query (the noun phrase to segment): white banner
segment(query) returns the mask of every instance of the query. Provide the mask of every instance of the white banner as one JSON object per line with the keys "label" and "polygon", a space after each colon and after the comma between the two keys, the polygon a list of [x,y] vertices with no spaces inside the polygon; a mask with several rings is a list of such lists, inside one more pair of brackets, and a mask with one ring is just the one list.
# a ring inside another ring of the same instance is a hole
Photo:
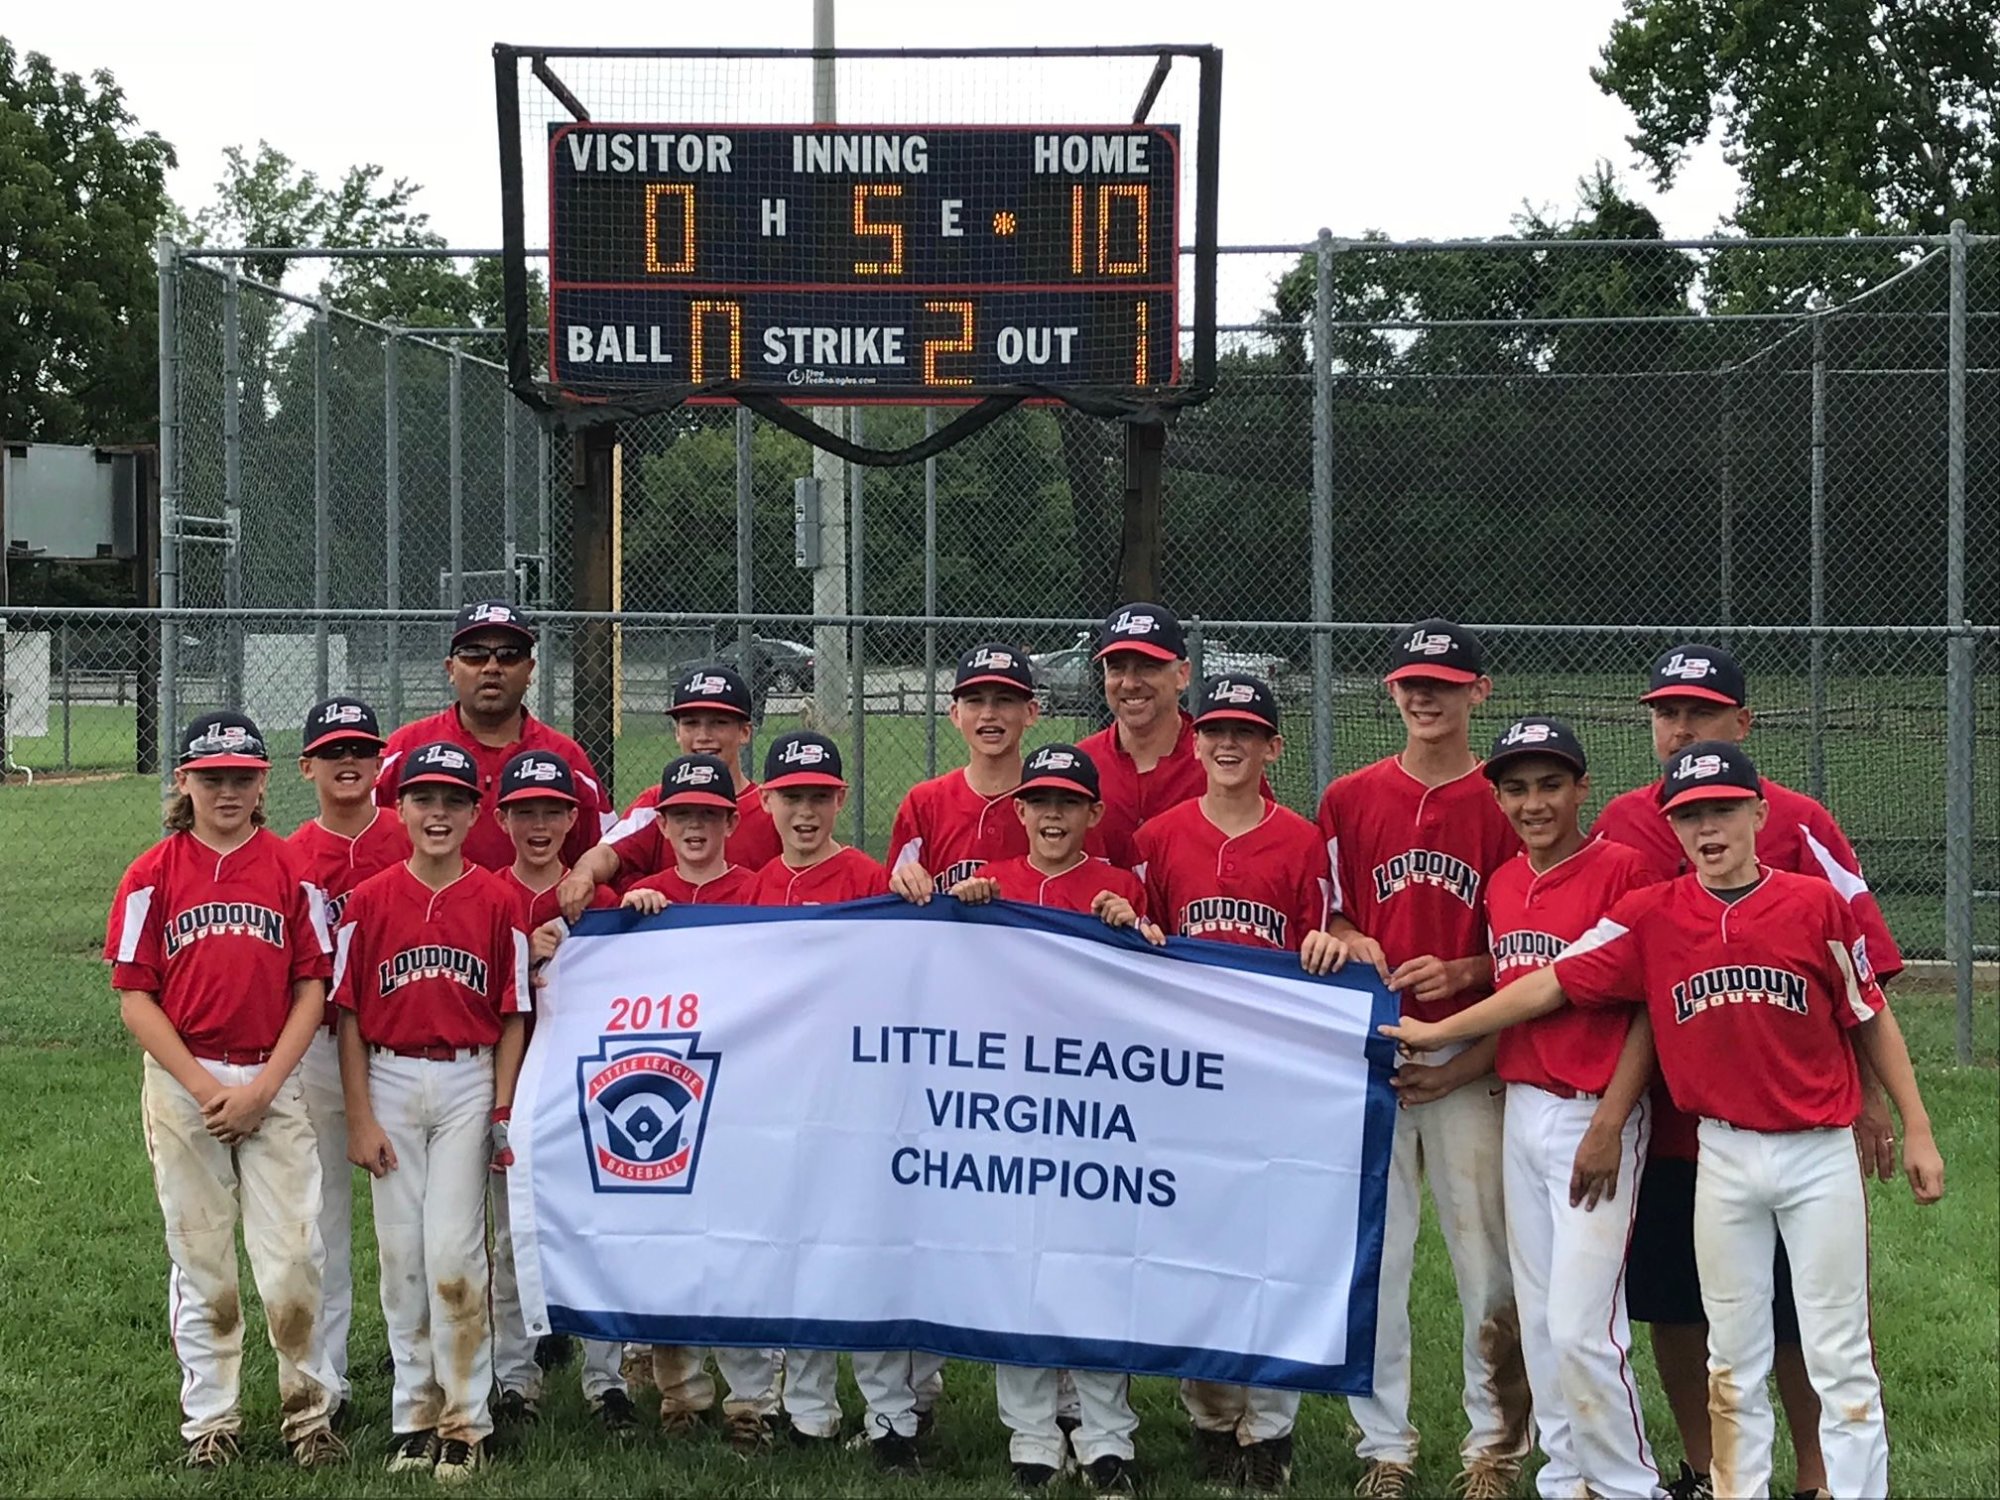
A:
{"label": "white banner", "polygon": [[1163,953],[1089,918],[1032,907],[884,900],[799,910],[674,906],[658,917],[589,913],[550,969],[514,1110],[511,1206],[528,1328],[655,1344],[927,1349],[978,1360],[1130,1371],[1353,1394],[1369,1389],[1388,1159],[1394,1120],[1390,1046],[1373,1031],[1396,1010],[1373,974],[1307,977],[1292,955],[1174,939]]}

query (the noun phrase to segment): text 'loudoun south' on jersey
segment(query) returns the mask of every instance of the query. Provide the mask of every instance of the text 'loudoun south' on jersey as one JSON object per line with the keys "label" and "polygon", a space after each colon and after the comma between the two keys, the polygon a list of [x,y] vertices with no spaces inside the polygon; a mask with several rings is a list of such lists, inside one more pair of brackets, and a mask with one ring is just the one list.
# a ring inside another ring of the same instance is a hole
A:
{"label": "text 'loudoun south' on jersey", "polygon": [[1231,837],[1208,819],[1198,798],[1167,809],[1142,826],[1137,836],[1148,914],[1172,935],[1297,952],[1307,933],[1324,924],[1329,883],[1326,849],[1311,823],[1289,809],[1267,800],[1263,821],[1246,833]]}
{"label": "text 'loudoun south' on jersey", "polygon": [[1768,870],[1756,888],[1729,903],[1688,875],[1629,893],[1555,965],[1564,991],[1579,1006],[1630,1003],[1642,995],[1652,1019],[1660,1066],[1676,1106],[1690,1114],[1754,1130],[1779,1132],[1850,1126],[1859,1112],[1860,1094],[1854,1051],[1843,1031],[1871,1020],[1885,1003],[1867,957],[1867,943],[1850,907],[1825,880]]}
{"label": "text 'loudoun south' on jersey", "polygon": [[104,951],[116,989],[151,993],[190,1050],[201,1058],[273,1048],[291,1012],[293,981],[327,977],[329,945],[318,898],[298,858],[277,835],[259,828],[238,848],[220,853],[186,831],[175,832],[139,856],[126,871],[112,903]]}
{"label": "text 'loudoun south' on jersey", "polygon": [[[1551,963],[1598,923],[1626,894],[1652,883],[1644,858],[1632,849],[1600,840],[1591,842],[1538,875],[1523,852],[1507,862],[1491,876],[1486,901],[1495,988]],[[1624,1008],[1569,1006],[1500,1032],[1494,1071],[1504,1080],[1559,1091],[1601,1094],[1610,1082],[1629,1029],[1629,1014]]]}
{"label": "text 'loudoun south' on jersey", "polygon": [[[1333,908],[1381,945],[1390,968],[1427,954],[1447,961],[1474,957],[1487,952],[1486,881],[1521,849],[1518,838],[1498,806],[1480,765],[1441,786],[1429,787],[1405,770],[1399,756],[1391,756],[1335,779],[1322,796],[1317,819],[1333,872]],[[1442,1019],[1491,993],[1480,986],[1439,1001],[1402,1000],[1404,1014],[1427,1020]]]}
{"label": "text 'loudoun south' on jersey", "polygon": [[454,883],[435,892],[401,863],[366,880],[352,894],[336,937],[333,1002],[355,1012],[362,1036],[368,1043],[394,1049],[488,1046],[498,1042],[503,1015],[531,1010],[527,973],[528,939],[517,923],[515,898],[499,876],[471,863]]}

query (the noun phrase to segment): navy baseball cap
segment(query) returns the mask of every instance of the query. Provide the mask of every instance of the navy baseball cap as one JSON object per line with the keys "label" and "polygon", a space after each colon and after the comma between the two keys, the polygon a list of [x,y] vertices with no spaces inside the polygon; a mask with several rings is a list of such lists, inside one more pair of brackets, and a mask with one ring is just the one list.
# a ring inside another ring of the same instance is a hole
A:
{"label": "navy baseball cap", "polygon": [[455,617],[451,642],[455,646],[467,636],[490,631],[498,631],[515,635],[532,647],[536,637],[524,614],[512,604],[502,600],[484,600],[466,604],[460,609]]}
{"label": "navy baseball cap", "polygon": [[262,735],[254,721],[241,712],[224,710],[201,715],[190,722],[183,732],[176,755],[176,767],[182,769],[268,769],[270,762]]}
{"label": "navy baseball cap", "polygon": [[1471,684],[1484,674],[1483,649],[1475,634],[1460,624],[1440,618],[1428,618],[1398,630],[1392,640],[1389,667],[1384,682],[1412,679],[1432,679],[1457,684]]}
{"label": "navy baseball cap", "polygon": [[386,743],[379,731],[378,719],[372,707],[360,698],[336,695],[314,705],[307,713],[302,736],[301,756],[309,756],[324,745],[353,741],[367,742],[379,747]]}
{"label": "navy baseball cap", "polygon": [[1731,653],[1720,646],[1692,643],[1677,646],[1657,657],[1651,668],[1648,688],[1639,701],[1650,702],[1673,697],[1688,697],[1739,707],[1747,703],[1747,686],[1742,668]]}
{"label": "navy baseball cap", "polygon": [[1077,746],[1065,743],[1051,743],[1038,748],[1028,757],[1023,769],[1023,780],[1012,793],[1017,799],[1035,791],[1061,791],[1083,796],[1094,802],[1101,801],[1099,774],[1092,758]]}
{"label": "navy baseball cap", "polygon": [[762,787],[767,790],[814,787],[845,788],[840,752],[832,740],[821,734],[809,731],[796,731],[779,736],[771,745],[766,755]]}
{"label": "navy baseball cap", "polygon": [[1732,742],[1711,740],[1691,744],[1664,763],[1665,775],[1658,795],[1662,814],[1680,805],[1703,800],[1751,799],[1763,796],[1762,782],[1756,767],[1740,745]]}
{"label": "navy baseball cap", "polygon": [[958,661],[952,695],[956,696],[977,686],[992,685],[1009,687],[1028,697],[1034,696],[1035,685],[1031,666],[1026,656],[1010,645],[998,642],[983,642],[963,654]]}
{"label": "navy baseball cap", "polygon": [[1484,766],[1484,773],[1489,780],[1497,780],[1504,765],[1513,760],[1537,756],[1552,758],[1566,763],[1580,776],[1587,774],[1587,760],[1584,749],[1574,729],[1564,720],[1543,716],[1530,716],[1515,721],[1495,739]]}
{"label": "navy baseball cap", "polygon": [[1124,606],[1105,618],[1100,628],[1094,659],[1100,659],[1114,652],[1128,650],[1162,661],[1177,661],[1188,657],[1185,636],[1180,622],[1175,614],[1161,605],[1145,602],[1135,602]]}
{"label": "navy baseball cap", "polygon": [[733,791],[734,779],[728,766],[721,758],[708,754],[693,754],[679,757],[668,763],[662,774],[657,806],[709,806],[735,811],[738,805]]}
{"label": "navy baseball cap", "polygon": [[463,747],[448,741],[438,741],[419,747],[408,756],[401,769],[397,787],[398,796],[417,785],[432,784],[458,787],[477,794],[480,789],[479,771],[472,757]]}
{"label": "navy baseball cap", "polygon": [[1248,722],[1276,734],[1279,729],[1279,710],[1271,688],[1259,678],[1243,674],[1224,674],[1205,679],[1193,723],[1197,729],[1222,722]]}
{"label": "navy baseball cap", "polygon": [[498,804],[544,798],[578,802],[573,774],[565,759],[546,751],[530,750],[518,753],[506,762],[500,776]]}
{"label": "navy baseball cap", "polygon": [[708,663],[691,668],[676,680],[671,704],[667,711],[670,717],[685,712],[703,711],[730,714],[749,720],[753,717],[751,694],[743,678],[735,669],[721,663]]}

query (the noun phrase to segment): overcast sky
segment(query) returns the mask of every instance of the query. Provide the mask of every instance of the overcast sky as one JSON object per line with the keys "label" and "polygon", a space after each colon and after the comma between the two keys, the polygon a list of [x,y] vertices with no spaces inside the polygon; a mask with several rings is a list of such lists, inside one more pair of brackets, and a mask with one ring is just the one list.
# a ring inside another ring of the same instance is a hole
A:
{"label": "overcast sky", "polygon": [[[1022,7],[930,0],[839,0],[838,42],[856,46],[1213,42],[1225,51],[1221,234],[1224,244],[1308,240],[1322,224],[1343,235],[1374,228],[1412,239],[1503,233],[1524,202],[1560,211],[1573,205],[1575,180],[1604,158],[1676,237],[1713,233],[1734,197],[1734,177],[1710,143],[1670,194],[1654,193],[1625,143],[1631,117],[1592,83],[1588,72],[1619,8],[1618,0],[1537,0],[1532,6],[1477,0],[1325,0],[1317,6],[1249,0],[1084,1]],[[69,4],[14,5],[0,28],[20,49],[47,52],[63,70],[111,69],[142,123],[175,143],[181,160],[171,190],[191,210],[208,199],[226,145],[267,140],[330,180],[364,159],[424,185],[420,203],[454,245],[499,243],[491,42],[584,45],[810,45],[811,0],[735,0],[728,4],[619,5],[361,0],[307,7],[69,0]]]}

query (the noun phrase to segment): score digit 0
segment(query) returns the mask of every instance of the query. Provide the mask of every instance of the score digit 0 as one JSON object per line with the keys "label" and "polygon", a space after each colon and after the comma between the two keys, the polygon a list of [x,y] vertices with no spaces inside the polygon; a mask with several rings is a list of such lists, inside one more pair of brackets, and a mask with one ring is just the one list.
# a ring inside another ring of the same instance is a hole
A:
{"label": "score digit 0", "polygon": [[[647,183],[645,189],[645,268],[649,275],[690,274],[695,269],[695,191],[692,183]],[[682,216],[682,232],[679,258],[671,263],[660,258],[659,205],[662,197],[674,197],[680,199]]]}
{"label": "score digit 0", "polygon": [[[1138,276],[1145,274],[1149,260],[1149,222],[1150,190],[1147,184],[1100,184],[1096,196],[1097,231],[1094,274],[1110,276]],[[1113,258],[1110,246],[1113,204],[1120,200],[1131,200],[1136,210],[1136,253],[1132,259]],[[1070,257],[1072,275],[1086,275],[1086,226],[1085,187],[1079,183],[1071,189]]]}

